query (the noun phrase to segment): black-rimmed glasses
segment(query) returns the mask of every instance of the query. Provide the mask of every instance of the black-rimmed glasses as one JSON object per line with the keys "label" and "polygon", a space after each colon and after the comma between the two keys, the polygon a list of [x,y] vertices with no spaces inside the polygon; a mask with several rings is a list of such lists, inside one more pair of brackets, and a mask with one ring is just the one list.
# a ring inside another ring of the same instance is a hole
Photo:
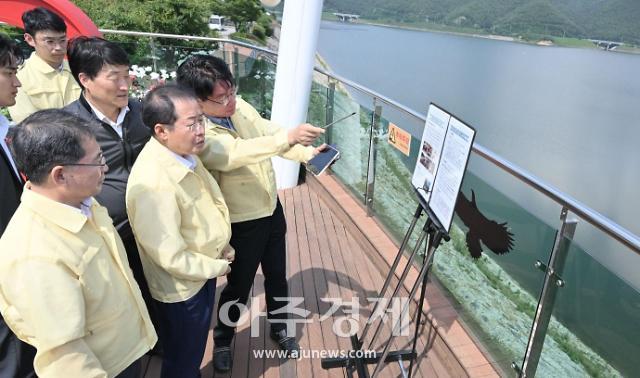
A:
{"label": "black-rimmed glasses", "polygon": [[219,99],[214,99],[208,98],[205,100],[224,106],[228,105],[232,98],[236,96],[237,92],[237,88],[233,87],[230,93],[229,93],[222,97],[217,98]]}

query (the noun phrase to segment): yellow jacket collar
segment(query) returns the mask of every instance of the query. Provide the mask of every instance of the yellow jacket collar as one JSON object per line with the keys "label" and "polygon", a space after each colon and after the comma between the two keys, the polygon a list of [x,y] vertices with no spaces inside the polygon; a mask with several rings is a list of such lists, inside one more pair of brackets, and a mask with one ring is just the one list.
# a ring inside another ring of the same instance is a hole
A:
{"label": "yellow jacket collar", "polygon": [[[58,70],[52,67],[35,53],[35,50],[31,55],[29,59],[33,61],[33,67],[44,74],[46,74],[58,71]],[[67,60],[63,60],[62,65],[64,71],[70,72],[70,68],[68,64]]]}
{"label": "yellow jacket collar", "polygon": [[[87,221],[87,217],[80,212],[70,208],[60,203],[35,192],[25,187],[21,200],[22,205],[26,206],[33,212],[41,216],[51,222],[73,233],[78,233]],[[92,204],[92,212],[96,209],[97,204],[93,199]]]}
{"label": "yellow jacket collar", "polygon": [[[170,178],[176,182],[179,182],[185,178],[192,171],[176,159],[171,151],[163,145],[153,136],[147,143],[148,147],[162,164]],[[201,164],[197,158],[196,160],[196,167]]]}

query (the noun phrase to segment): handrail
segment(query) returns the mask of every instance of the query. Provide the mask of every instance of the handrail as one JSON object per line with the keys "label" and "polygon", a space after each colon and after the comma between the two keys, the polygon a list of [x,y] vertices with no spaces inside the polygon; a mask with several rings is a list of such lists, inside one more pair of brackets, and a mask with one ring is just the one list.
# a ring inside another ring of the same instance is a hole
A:
{"label": "handrail", "polygon": [[318,72],[343,83],[375,98],[387,104],[400,110],[405,113],[421,120],[424,122],[426,121],[426,115],[420,113],[393,100],[377,92],[358,83],[352,81],[334,73],[329,72],[319,67],[314,67],[314,70]]}
{"label": "handrail", "polygon": [[[566,194],[523,169],[498,155],[478,143],[474,143],[472,150],[481,157],[508,173],[562,206],[566,207],[581,218],[640,255],[640,238],[617,223]],[[314,67],[315,71],[330,77],[414,117],[426,123],[426,116],[379,93],[365,86],[318,67]],[[104,33],[165,38],[172,39],[187,39],[229,43],[249,48],[277,56],[277,53],[271,50],[240,41],[219,38],[156,33],[114,30],[110,29],[99,29]]]}
{"label": "handrail", "polygon": [[199,36],[194,36],[174,34],[155,33],[147,32],[128,31],[108,29],[99,29],[100,32],[105,33],[138,36],[155,37],[159,38],[176,39],[198,40],[216,42],[221,42],[235,44],[245,47],[271,54],[277,56],[277,53],[271,50],[243,42],[224,38],[219,38]]}
{"label": "handrail", "polygon": [[537,177],[529,173],[522,168],[510,162],[477,143],[474,143],[472,150],[485,159],[504,171],[538,191],[550,199],[565,207],[570,211],[577,215],[640,255],[640,239],[632,233],[605,216],[583,204],[572,197],[545,183]]}

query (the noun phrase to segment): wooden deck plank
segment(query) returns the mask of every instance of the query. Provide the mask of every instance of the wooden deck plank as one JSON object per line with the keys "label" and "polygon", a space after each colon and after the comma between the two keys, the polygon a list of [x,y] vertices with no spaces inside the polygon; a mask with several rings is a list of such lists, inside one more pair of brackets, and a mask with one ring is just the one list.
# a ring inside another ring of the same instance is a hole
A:
{"label": "wooden deck plank", "polygon": [[[249,332],[249,345],[248,350],[238,352],[244,352],[248,358],[248,364],[247,377],[256,377],[264,374],[265,362],[265,358],[256,358],[253,353],[259,350],[265,350],[265,336],[268,335],[268,329],[265,329],[265,324],[264,320],[265,316],[260,316],[260,319],[252,319],[248,328]],[[253,304],[258,306],[260,313],[266,313],[266,304],[264,298],[264,275],[259,267],[252,290],[252,296],[249,301],[250,305],[255,301]],[[257,326],[258,330],[254,328],[254,320]],[[258,336],[251,336],[254,332]],[[258,316],[258,314],[254,314],[253,317]]]}
{"label": "wooden deck plank", "polygon": [[[325,275],[327,268],[333,271],[333,264],[330,257],[328,248],[322,248],[319,246],[326,241],[326,234],[318,235],[319,228],[316,223],[317,215],[313,213],[311,197],[307,186],[302,186],[300,190],[303,203],[303,214],[305,218],[307,237],[311,259],[313,280],[314,280],[316,301],[318,305],[318,317],[321,318],[331,309],[331,303],[322,300],[330,296],[328,280]],[[332,329],[333,321],[332,323],[333,315],[323,321],[318,320],[323,337],[323,348],[318,349],[318,351],[325,349],[332,351],[338,351],[338,343],[337,338]],[[340,377],[342,374],[333,369],[326,372],[329,377]],[[321,359],[314,358],[319,364]]]}
{"label": "wooden deck plank", "polygon": [[[363,291],[361,295],[370,305],[370,310],[366,313],[367,317],[373,309],[373,303],[369,303],[367,298],[378,297],[384,282],[384,277],[375,269],[366,255],[359,247],[356,241],[347,233],[346,239],[352,251],[358,251],[358,260],[361,261],[360,269],[358,269],[359,279]],[[393,317],[388,319],[390,320],[382,324],[381,330],[375,345],[375,349],[381,352],[387,339],[390,337]],[[398,377],[401,373],[399,367],[395,363],[390,363],[385,365],[381,372],[382,377],[387,375],[391,377]],[[390,351],[399,349],[398,344],[397,338],[391,342]],[[374,365],[372,365],[370,370],[373,374]]]}
{"label": "wooden deck plank", "polygon": [[[300,254],[298,246],[298,239],[296,233],[296,216],[292,189],[281,192],[284,196],[285,200],[283,204],[287,223],[287,241],[288,269],[287,271],[290,296],[304,298],[302,279],[300,275],[301,268],[300,261]],[[302,359],[297,361],[289,360],[283,365],[282,376],[297,377],[298,375],[312,377],[312,369],[310,360]],[[301,348],[309,349],[309,338],[307,330],[303,323],[296,323],[296,337]]]}
{"label": "wooden deck plank", "polygon": [[[300,255],[300,274],[302,275],[305,309],[311,312],[310,317],[311,321],[306,324],[309,336],[309,350],[319,350],[323,349],[323,337],[321,328],[318,319],[319,310],[317,301],[315,284],[313,276],[311,258],[309,248],[303,207],[304,205],[302,196],[300,190],[293,190],[293,200],[296,216],[296,229],[298,240],[298,244]],[[327,372],[321,368],[319,360],[311,359],[312,373],[314,377],[328,377]]]}
{"label": "wooden deck plank", "polygon": [[[348,275],[354,298],[356,298],[360,306],[366,306],[365,308],[361,307],[358,319],[359,323],[358,333],[361,333],[365,325],[370,312],[368,298],[377,296],[377,291],[374,283],[368,273],[368,270],[364,267],[365,259],[359,246],[350,242],[348,236],[346,229],[342,223],[335,217],[331,214],[335,234],[339,244],[346,271],[350,273]],[[381,373],[380,377],[390,377],[394,376],[385,368]],[[370,368],[370,372],[374,371]]]}
{"label": "wooden deck plank", "polygon": [[[346,272],[344,269],[344,262],[341,254],[338,250],[339,246],[335,238],[331,237],[333,234],[333,224],[328,214],[326,208],[323,212],[323,205],[315,193],[310,192],[310,202],[313,214],[315,214],[314,221],[319,234],[325,236],[320,238],[321,250],[326,252],[321,254],[323,261],[323,270],[329,289],[329,294],[331,298],[337,298],[350,302],[352,297],[352,292]],[[352,349],[349,338],[336,336],[337,346],[340,351],[347,351]],[[334,322],[338,316],[343,315],[342,310],[337,314],[331,315]]]}

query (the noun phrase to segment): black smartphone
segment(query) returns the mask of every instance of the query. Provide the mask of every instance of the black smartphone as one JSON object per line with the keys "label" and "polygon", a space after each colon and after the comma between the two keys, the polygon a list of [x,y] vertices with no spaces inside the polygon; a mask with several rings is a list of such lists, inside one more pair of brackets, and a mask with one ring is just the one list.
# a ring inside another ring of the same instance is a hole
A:
{"label": "black smartphone", "polygon": [[317,155],[308,161],[306,165],[307,170],[317,176],[323,173],[335,160],[339,158],[340,153],[335,147],[331,145],[327,145],[326,148]]}

